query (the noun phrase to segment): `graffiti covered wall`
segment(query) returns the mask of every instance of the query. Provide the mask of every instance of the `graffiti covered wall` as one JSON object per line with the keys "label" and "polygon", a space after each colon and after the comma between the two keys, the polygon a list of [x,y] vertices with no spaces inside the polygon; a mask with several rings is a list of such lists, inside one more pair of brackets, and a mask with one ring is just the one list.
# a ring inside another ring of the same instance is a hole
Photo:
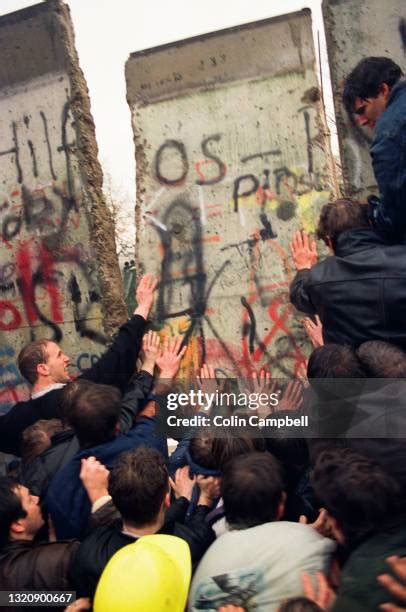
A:
{"label": "graffiti covered wall", "polygon": [[[44,337],[60,342],[80,370],[86,367],[102,352],[107,341],[106,332],[125,318],[125,310],[120,291],[120,279],[109,217],[101,196],[101,176],[86,86],[77,62],[68,8],[59,1],[51,1],[0,18],[0,45],[2,60],[0,68],[0,301],[0,411],[28,393],[15,362],[19,350],[31,340]],[[108,307],[110,317],[103,326],[102,311]],[[111,284],[115,287],[103,302],[103,296]]]}
{"label": "graffiti covered wall", "polygon": [[323,0],[323,12],[337,124],[345,191],[348,196],[364,197],[377,189],[369,153],[369,147],[372,141],[372,134],[369,129],[359,127],[352,118],[348,117],[341,102],[343,83],[346,76],[362,58],[369,56],[388,56],[406,70],[406,8],[404,0],[391,0],[383,3],[378,0],[339,0]]}
{"label": "graffiti covered wall", "polygon": [[301,323],[289,302],[288,287],[293,274],[289,243],[293,231],[301,227],[312,231],[319,208],[328,200],[332,188],[328,179],[329,147],[322,127],[309,10],[292,14],[132,54],[126,65],[127,95],[132,114],[137,166],[137,260],[142,268],[159,274],[161,280],[156,313],[162,335],[182,333],[189,341],[182,372],[185,376],[206,359],[225,374],[243,376],[263,365],[270,367],[274,377],[294,373],[308,350]]}

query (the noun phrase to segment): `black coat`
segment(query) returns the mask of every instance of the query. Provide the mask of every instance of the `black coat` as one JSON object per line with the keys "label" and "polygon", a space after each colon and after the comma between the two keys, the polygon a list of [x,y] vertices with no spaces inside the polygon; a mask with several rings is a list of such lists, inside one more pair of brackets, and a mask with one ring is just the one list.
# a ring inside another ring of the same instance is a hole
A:
{"label": "black coat", "polygon": [[[112,345],[92,367],[82,372],[81,377],[89,381],[116,386],[123,392],[135,368],[135,364],[141,345],[142,338],[146,324],[145,318],[135,315],[121,327]],[[36,399],[18,402],[4,415],[0,416],[0,451],[16,455],[20,454],[21,435],[24,430],[38,420],[45,419],[59,418],[59,406],[61,399],[62,389],[54,389]]]}
{"label": "black coat", "polygon": [[298,271],[290,286],[290,300],[296,308],[307,314],[319,316],[323,325],[323,335],[325,343],[336,343],[357,346],[368,340],[381,340],[393,343],[406,349],[406,245],[386,245],[371,228],[361,228],[343,232],[338,238],[334,256],[328,257],[311,268]]}
{"label": "black coat", "polygon": [[[81,544],[72,562],[70,574],[78,597],[88,596],[93,597],[100,577],[107,563],[116,552],[125,546],[135,542],[137,538],[122,533],[122,524],[119,519],[112,525],[95,529]],[[205,521],[209,508],[204,506],[198,506],[191,520],[185,525],[178,521],[184,519],[189,502],[185,498],[181,498],[174,503],[174,508],[169,509],[166,522],[158,533],[176,536],[186,541],[189,545],[193,565],[197,564],[210,545],[215,539],[215,533]]]}

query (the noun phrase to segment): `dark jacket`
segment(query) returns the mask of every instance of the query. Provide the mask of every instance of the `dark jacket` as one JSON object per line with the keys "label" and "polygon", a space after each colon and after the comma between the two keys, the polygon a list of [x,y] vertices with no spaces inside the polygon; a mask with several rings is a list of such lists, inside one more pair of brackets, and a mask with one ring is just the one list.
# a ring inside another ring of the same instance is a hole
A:
{"label": "dark jacket", "polygon": [[[81,377],[94,382],[115,386],[123,392],[135,368],[135,363],[140,349],[146,322],[142,316],[134,316],[120,328],[114,341],[110,347],[92,367],[82,372]],[[0,416],[0,452],[20,455],[20,439],[23,431],[38,420],[43,419],[59,418],[58,410],[61,398],[62,389],[55,389],[36,399],[31,399],[27,401],[19,402],[4,415]]]}
{"label": "dark jacket", "polygon": [[[28,464],[22,467],[18,478],[33,494],[43,497],[48,489],[50,482],[57,472],[63,468],[80,450],[79,442],[72,430],[68,430],[55,434],[51,440],[52,446],[46,450]],[[119,423],[121,433],[126,433],[134,426],[136,418],[146,398],[151,390],[153,379],[152,375],[144,371],[140,371],[133,379],[130,388],[122,399]]]}
{"label": "dark jacket", "polygon": [[47,506],[52,518],[58,539],[81,538],[85,535],[91,508],[90,502],[79,478],[81,459],[90,456],[94,456],[108,468],[112,468],[122,452],[135,449],[141,446],[156,448],[167,458],[167,448],[166,439],[157,436],[155,432],[155,418],[140,417],[135,426],[128,433],[120,435],[110,441],[95,447],[81,451],[60,471],[55,475],[50,484],[47,496]]}
{"label": "dark jacket", "polygon": [[67,464],[80,450],[79,441],[72,430],[67,430],[55,434],[51,439],[52,446],[38,456],[27,464],[21,465],[18,477],[19,481],[30,490],[32,494],[42,497],[47,490],[50,483],[55,474]]}
{"label": "dark jacket", "polygon": [[[0,590],[8,590],[67,591],[74,590],[68,578],[68,572],[72,559],[79,548],[79,542],[58,542],[37,544],[30,541],[17,541],[6,544],[0,551]],[[0,611],[6,610],[15,611],[28,609],[24,607],[0,607]],[[51,607],[41,607],[36,609],[45,611],[55,609]]]}
{"label": "dark jacket", "polygon": [[373,141],[370,150],[373,168],[380,192],[379,203],[374,212],[374,219],[376,227],[383,236],[404,243],[406,232],[406,79],[402,78],[393,88],[385,110],[377,122]]}
{"label": "dark jacket", "polygon": [[344,566],[336,600],[332,608],[332,612],[369,612],[380,609],[379,605],[386,602],[395,602],[394,597],[376,580],[377,576],[386,573],[392,573],[385,559],[391,555],[406,556],[406,529],[404,525],[383,529],[378,533],[369,537],[353,551]]}
{"label": "dark jacket", "polygon": [[[6,543],[0,550],[0,590],[21,591],[27,590],[48,591],[70,591],[75,590],[68,574],[72,561],[79,547],[79,541],[38,542],[31,541],[15,541]],[[105,524],[107,503],[92,514],[89,529],[95,529]],[[0,612],[6,611],[13,612],[26,612],[26,607],[0,607]],[[36,607],[30,609],[37,609],[43,612],[55,610],[54,606],[48,607]]]}
{"label": "dark jacket", "polygon": [[[134,542],[137,538],[121,533],[122,525],[121,521],[117,521],[112,525],[94,530],[81,544],[73,561],[71,569],[71,577],[78,597],[86,596],[93,597],[100,576],[109,559],[120,549],[126,545]],[[195,514],[187,526],[172,519],[166,521],[162,528],[157,533],[177,536],[185,540],[189,544],[193,565],[198,562],[215,538],[213,530],[204,522],[208,509],[204,506],[198,506]],[[184,516],[189,502],[183,497],[175,503],[181,507],[181,513],[176,512],[178,521]]]}
{"label": "dark jacket", "polygon": [[290,299],[294,306],[303,312],[313,315],[318,314],[323,325],[323,336],[326,343],[347,344],[357,346],[368,340],[383,340],[406,348],[406,247],[399,245],[387,246],[373,230],[367,227],[343,232],[338,238],[334,256],[328,257],[311,268],[298,271],[290,286]]}

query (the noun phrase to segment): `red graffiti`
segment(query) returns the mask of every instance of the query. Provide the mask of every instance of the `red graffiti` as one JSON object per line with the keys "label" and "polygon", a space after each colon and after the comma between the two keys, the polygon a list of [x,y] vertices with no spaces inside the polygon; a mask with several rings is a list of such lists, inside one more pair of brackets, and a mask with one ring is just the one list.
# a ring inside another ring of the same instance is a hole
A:
{"label": "red graffiti", "polygon": [[[20,290],[27,318],[30,323],[34,323],[39,319],[37,311],[35,307],[35,284],[33,281],[33,276],[31,263],[32,257],[29,242],[24,242],[19,249],[16,256],[16,261],[20,276]],[[56,281],[52,255],[44,245],[41,245],[39,253],[39,263],[38,270],[41,274],[41,283],[46,289],[50,298],[52,320],[56,323],[63,322],[63,316]]]}
{"label": "red graffiti", "polygon": [[34,306],[35,299],[34,292],[34,286],[32,282],[32,277],[31,256],[29,248],[29,243],[23,241],[16,255],[16,261],[19,272],[20,289],[22,297],[27,318],[30,323],[34,322],[38,319],[36,310]]}
{"label": "red graffiti", "polygon": [[[272,326],[251,354],[250,352],[248,335],[243,335],[242,340],[242,361],[247,372],[251,372],[255,367],[267,357],[266,354],[268,348],[275,340],[278,333],[288,337],[291,340],[290,349],[283,357],[294,362],[294,374],[296,374],[301,364],[306,361],[306,357],[298,345],[294,336],[288,326],[288,319],[294,308],[288,301],[285,292],[282,287],[278,287],[284,292],[273,298],[268,307],[267,310]],[[249,315],[244,307],[242,319],[243,326],[249,324]],[[277,355],[274,357],[269,357],[266,366],[271,367],[281,357]],[[248,300],[250,306],[258,300],[258,295],[253,295]],[[275,286],[263,288],[267,290],[275,289]],[[285,282],[280,285],[288,284]]]}
{"label": "red graffiti", "polygon": [[[22,323],[22,319],[20,314],[14,304],[9,301],[0,301],[0,330],[4,331],[8,331],[13,330],[19,327]],[[11,320],[9,319],[11,315]]]}
{"label": "red graffiti", "polygon": [[52,318],[55,323],[59,323],[63,321],[63,316],[58,293],[55,277],[55,271],[53,267],[53,261],[52,256],[48,249],[43,245],[41,245],[40,254],[40,264],[42,269],[43,281],[46,287],[50,297]]}
{"label": "red graffiti", "polygon": [[[209,179],[207,178],[202,170],[202,167],[205,166],[214,164],[218,167],[218,161],[217,161],[209,159],[208,160],[204,160],[196,162],[195,165],[195,169],[197,174],[202,182],[204,183]],[[224,164],[225,169],[224,170],[224,176],[226,175],[227,169],[226,164]]]}

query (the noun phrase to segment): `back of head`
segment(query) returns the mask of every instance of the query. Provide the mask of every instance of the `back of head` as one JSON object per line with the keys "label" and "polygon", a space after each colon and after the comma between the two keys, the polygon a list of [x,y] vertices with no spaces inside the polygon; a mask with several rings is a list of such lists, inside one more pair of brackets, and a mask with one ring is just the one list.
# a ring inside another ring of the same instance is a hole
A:
{"label": "back of head", "polygon": [[19,496],[14,492],[19,483],[15,479],[8,477],[0,477],[0,548],[4,546],[8,541],[10,528],[13,522],[25,517],[27,513],[23,508]]}
{"label": "back of head", "polygon": [[89,389],[97,384],[82,378],[79,378],[67,384],[61,389],[59,406],[58,407],[58,415],[62,422],[67,423],[67,418],[71,408],[73,405],[76,395]]}
{"label": "back of head", "polygon": [[221,486],[224,503],[225,515],[227,521],[233,528],[244,529],[279,519],[279,513],[283,499],[284,486],[281,467],[278,461],[268,453],[259,453],[255,452],[235,457],[225,465]]}
{"label": "back of head", "polygon": [[21,450],[22,462],[26,465],[51,446],[51,437],[63,429],[62,422],[58,419],[51,419],[49,420],[40,420],[24,430],[22,437],[22,443]]}
{"label": "back of head", "polygon": [[216,463],[212,452],[213,442],[214,441],[213,437],[202,432],[200,432],[190,440],[187,456],[188,461],[193,473],[200,474],[212,472],[216,471]]}
{"label": "back of head", "polygon": [[366,376],[361,364],[354,349],[349,346],[330,343],[315,349],[310,356],[307,369],[307,376],[310,383],[315,379],[356,378],[363,378]]}
{"label": "back of head", "polygon": [[344,199],[340,199],[327,203],[322,207],[316,232],[317,237],[322,240],[329,246],[331,245],[334,251],[336,249],[337,239],[344,231],[370,227],[368,217],[368,206],[352,200]]}
{"label": "back of head", "polygon": [[21,374],[31,385],[35,384],[38,378],[37,367],[40,363],[46,363],[48,357],[46,352],[46,348],[49,341],[45,339],[41,339],[32,342],[23,348],[20,352],[17,359],[18,366]]}
{"label": "back of head", "polygon": [[230,434],[213,440],[212,451],[215,464],[218,470],[223,471],[227,463],[235,457],[256,451],[260,452],[266,449],[265,441],[261,438],[239,437]]}
{"label": "back of head", "polygon": [[97,587],[93,606],[94,612],[184,612],[191,576],[191,558],[188,544],[183,540],[174,536],[157,534],[145,536],[119,550],[110,560],[104,570]]}
{"label": "back of head", "polygon": [[108,489],[114,503],[125,521],[139,527],[150,524],[156,520],[162,503],[169,490],[169,478],[164,459],[156,449],[141,447],[135,450],[122,454],[110,473]]}
{"label": "back of head", "polygon": [[401,68],[389,58],[385,57],[367,57],[360,61],[347,77],[345,81],[343,93],[343,103],[349,115],[353,113],[356,98],[364,99],[377,97],[382,83],[386,83],[391,88],[395,85],[402,75]]}
{"label": "back of head", "polygon": [[379,530],[385,520],[396,512],[400,498],[400,485],[374,461],[348,448],[324,450],[318,457],[312,475],[312,483],[316,494],[321,504],[336,520],[348,544],[354,545],[369,535]]}
{"label": "back of head", "polygon": [[114,387],[83,381],[75,389],[68,390],[63,402],[64,419],[74,431],[79,440],[81,447],[88,448],[104,443],[114,438],[116,431],[121,408],[121,395],[119,390]]}
{"label": "back of head", "polygon": [[390,343],[377,340],[364,342],[357,350],[357,355],[368,377],[375,378],[406,378],[406,353],[398,347]]}
{"label": "back of head", "polygon": [[307,443],[305,439],[301,438],[294,438],[286,437],[289,433],[284,431],[285,436],[274,436],[266,439],[267,450],[280,461],[284,471],[285,482],[288,489],[294,488],[305,471],[309,464],[309,456]]}
{"label": "back of head", "polygon": [[319,607],[316,603],[305,597],[296,597],[298,598],[291,599],[284,602],[278,610],[278,612],[322,612],[322,608]]}

